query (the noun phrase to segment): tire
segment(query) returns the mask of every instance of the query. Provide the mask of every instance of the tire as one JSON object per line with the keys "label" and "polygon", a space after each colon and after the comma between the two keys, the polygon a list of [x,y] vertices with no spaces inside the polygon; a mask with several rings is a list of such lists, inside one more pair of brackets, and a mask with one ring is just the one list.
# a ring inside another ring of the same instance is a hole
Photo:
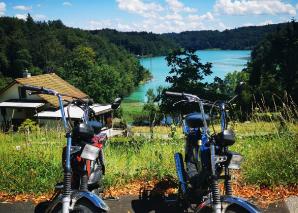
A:
{"label": "tire", "polygon": [[[75,204],[74,209],[69,213],[101,213],[105,213],[106,211],[100,209],[95,206],[89,201],[85,199],[81,199],[83,200],[80,200]],[[52,213],[62,213],[62,206],[61,204],[55,208]]]}
{"label": "tire", "polygon": [[249,213],[249,211],[242,207],[238,205],[233,204],[227,208],[225,212],[226,213]]}
{"label": "tire", "polygon": [[194,211],[196,212],[194,213],[213,213],[213,209],[210,207],[206,207],[204,208],[199,211],[198,209]]}
{"label": "tire", "polygon": [[34,213],[45,213],[48,206],[49,206],[50,202],[51,201],[45,201],[43,202],[42,202],[37,205],[36,206],[34,210]]}

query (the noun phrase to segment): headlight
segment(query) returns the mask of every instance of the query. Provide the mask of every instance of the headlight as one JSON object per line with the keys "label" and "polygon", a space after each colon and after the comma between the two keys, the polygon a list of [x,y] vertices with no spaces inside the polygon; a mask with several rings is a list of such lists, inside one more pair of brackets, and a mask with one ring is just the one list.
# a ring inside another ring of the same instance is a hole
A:
{"label": "headlight", "polygon": [[239,154],[234,152],[230,152],[229,155],[229,159],[230,159],[228,167],[230,169],[240,169],[240,166],[243,160],[244,160],[243,156]]}

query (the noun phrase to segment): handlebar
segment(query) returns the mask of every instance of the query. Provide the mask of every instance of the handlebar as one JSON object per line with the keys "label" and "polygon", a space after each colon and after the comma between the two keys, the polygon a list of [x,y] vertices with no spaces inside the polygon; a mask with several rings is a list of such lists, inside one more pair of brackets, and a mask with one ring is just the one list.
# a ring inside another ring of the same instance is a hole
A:
{"label": "handlebar", "polygon": [[170,96],[183,97],[184,95],[184,93],[173,92],[167,91],[164,93],[168,96]]}
{"label": "handlebar", "polygon": [[219,103],[225,103],[229,104],[232,99],[233,101],[235,97],[228,101],[219,102],[219,101],[212,102],[208,100],[202,99],[195,95],[182,92],[183,93],[167,91],[164,94],[170,97],[177,97],[183,99],[185,99],[174,103],[173,106],[177,105],[178,104],[187,102],[191,103],[195,102],[199,103],[199,101],[202,105],[207,106],[219,108],[221,108],[221,104]]}
{"label": "handlebar", "polygon": [[57,96],[56,95],[59,93],[54,90],[42,87],[27,85],[22,86],[22,88],[26,90],[33,91],[34,93],[32,94],[44,94],[53,95]]}
{"label": "handlebar", "polygon": [[197,96],[195,95],[182,92],[183,93],[175,92],[166,91],[165,93],[167,96],[178,97],[184,98],[188,100],[189,101],[200,101],[201,99]]}

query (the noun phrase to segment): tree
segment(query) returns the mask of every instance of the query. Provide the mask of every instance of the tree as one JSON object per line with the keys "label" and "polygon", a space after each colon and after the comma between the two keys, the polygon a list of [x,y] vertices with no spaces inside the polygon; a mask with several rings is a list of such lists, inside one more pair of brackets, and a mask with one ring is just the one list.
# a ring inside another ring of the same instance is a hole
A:
{"label": "tree", "polygon": [[[170,53],[166,58],[168,65],[171,69],[169,73],[172,75],[166,77],[166,81],[171,84],[167,90],[171,91],[191,93],[191,94],[195,94],[202,98],[209,98],[214,96],[209,94],[214,94],[205,89],[208,84],[202,82],[205,76],[212,74],[211,67],[211,63],[207,63],[205,64],[201,63],[199,57],[196,55],[194,50],[189,50],[179,49]],[[186,113],[193,109],[189,107],[185,108],[178,104],[174,109],[172,104],[176,102],[180,99],[178,98],[170,98],[165,95],[162,95],[161,98],[162,99],[160,107],[161,111],[167,114]]]}
{"label": "tree", "polygon": [[166,82],[169,82],[171,84],[170,89],[181,91],[195,91],[198,87],[202,87],[205,85],[201,82],[205,76],[212,74],[211,67],[211,63],[207,63],[205,64],[201,63],[199,57],[196,55],[194,50],[177,49],[177,50],[171,52],[166,58],[168,65],[171,69],[169,73],[173,75],[166,77]]}
{"label": "tree", "polygon": [[281,29],[270,35],[253,50],[251,56],[251,61],[248,65],[247,71],[249,74],[249,83],[255,94],[257,100],[264,96],[267,105],[273,105],[271,96],[274,94],[283,97],[285,93],[290,94],[296,103],[298,102],[298,65],[297,61],[298,57],[298,23],[294,20],[292,20],[285,29]]}
{"label": "tree", "polygon": [[32,58],[28,50],[26,49],[22,49],[18,51],[17,50],[14,64],[14,66],[15,72],[19,73],[16,75],[19,77],[21,77],[24,70],[29,69],[31,68],[32,64]]}
{"label": "tree", "polygon": [[96,55],[93,49],[89,47],[82,46],[78,46],[69,57],[64,66],[65,70],[65,73],[62,73],[64,78],[68,80],[75,86],[79,88],[84,88],[89,81],[92,80],[92,73],[94,72],[95,68],[95,57]]}
{"label": "tree", "polygon": [[150,128],[151,138],[153,138],[153,130],[154,124],[156,120],[157,114],[159,110],[157,105],[155,104],[155,100],[157,96],[154,92],[154,90],[152,89],[148,89],[147,93],[146,91],[146,96],[147,100],[145,106],[144,104],[143,111],[147,113],[148,113],[149,118]]}

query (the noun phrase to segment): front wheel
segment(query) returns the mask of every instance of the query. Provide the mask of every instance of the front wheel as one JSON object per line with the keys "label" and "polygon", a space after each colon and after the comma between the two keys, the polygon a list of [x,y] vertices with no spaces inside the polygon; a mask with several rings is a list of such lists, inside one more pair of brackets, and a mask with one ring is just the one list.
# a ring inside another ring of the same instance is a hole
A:
{"label": "front wheel", "polygon": [[[69,212],[72,213],[92,213],[96,212],[100,213],[104,213],[107,211],[102,210],[95,206],[89,201],[84,199],[83,199],[81,200],[80,200],[75,204],[74,209]],[[57,206],[52,213],[62,213],[62,205]]]}
{"label": "front wheel", "polygon": [[244,208],[238,205],[232,205],[230,206],[226,209],[225,213],[249,213],[249,211],[248,211]]}

